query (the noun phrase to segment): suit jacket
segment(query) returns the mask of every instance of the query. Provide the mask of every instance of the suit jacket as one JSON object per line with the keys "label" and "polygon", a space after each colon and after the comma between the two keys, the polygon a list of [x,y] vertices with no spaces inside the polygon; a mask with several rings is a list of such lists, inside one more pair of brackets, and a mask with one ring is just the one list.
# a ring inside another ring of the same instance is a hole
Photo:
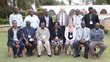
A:
{"label": "suit jacket", "polygon": [[[14,38],[14,34],[12,26],[8,31],[8,41],[7,45],[9,46],[9,43],[14,41],[13,36]],[[21,29],[17,28],[17,37],[20,42],[23,38],[21,34]]]}
{"label": "suit jacket", "polygon": [[[50,34],[51,40],[54,40],[56,36],[55,29],[56,28],[52,28],[50,31]],[[63,34],[60,28],[59,27],[57,34],[58,38],[61,39],[62,39],[63,35]]]}
{"label": "suit jacket", "polygon": [[95,28],[95,24],[100,22],[99,21],[98,15],[94,14],[92,14],[92,16],[91,20],[93,23],[94,24],[90,24],[90,13],[89,13],[85,15],[82,20],[85,21],[87,27],[91,29]]}
{"label": "suit jacket", "polygon": [[[60,19],[61,13],[59,12],[56,16],[56,22],[57,20],[60,24]],[[65,26],[67,26],[68,22],[68,15],[65,13],[64,12],[65,16]]]}
{"label": "suit jacket", "polygon": [[[53,27],[53,21],[52,17],[49,16],[49,27],[46,27],[50,29]],[[43,22],[45,22],[46,25],[46,23],[45,16],[41,16],[43,17],[40,17],[40,23]]]}

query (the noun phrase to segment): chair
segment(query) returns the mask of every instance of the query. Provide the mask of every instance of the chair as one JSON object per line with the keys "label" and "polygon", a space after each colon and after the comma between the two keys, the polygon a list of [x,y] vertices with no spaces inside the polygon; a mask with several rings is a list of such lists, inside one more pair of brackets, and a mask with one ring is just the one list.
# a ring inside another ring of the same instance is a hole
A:
{"label": "chair", "polygon": [[[8,55],[9,57],[13,57],[13,51],[11,46],[8,46]],[[23,55],[24,57],[25,55],[25,49],[22,51]]]}

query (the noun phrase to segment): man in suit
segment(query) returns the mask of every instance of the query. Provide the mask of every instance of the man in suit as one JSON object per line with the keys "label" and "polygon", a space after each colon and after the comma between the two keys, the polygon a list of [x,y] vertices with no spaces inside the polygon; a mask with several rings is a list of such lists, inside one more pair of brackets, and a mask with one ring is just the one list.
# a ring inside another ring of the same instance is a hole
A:
{"label": "man in suit", "polygon": [[[90,37],[90,29],[86,27],[86,26],[85,22],[81,22],[81,27],[77,29],[77,35],[76,39],[78,43],[77,42],[78,47],[76,48],[79,48],[79,45],[82,44],[85,46],[84,56],[87,60],[88,58],[88,53],[89,49]],[[78,55],[80,50],[81,49],[78,49],[77,53],[78,51]]]}
{"label": "man in suit", "polygon": [[49,29],[45,27],[45,22],[41,22],[40,25],[41,26],[37,29],[36,34],[37,42],[38,46],[37,44],[38,53],[38,57],[42,56],[41,55],[42,46],[44,46],[46,49],[48,56],[51,57],[51,52],[49,38],[50,38],[50,34]]}
{"label": "man in suit", "polygon": [[[12,26],[8,31],[8,46],[11,47],[12,47],[13,51],[13,57],[16,58],[18,54],[18,57],[21,57],[22,56],[22,52],[25,46],[23,42],[20,40],[22,40],[21,31],[17,26],[17,21],[15,20],[12,21]],[[17,53],[17,49],[19,49],[18,51]]]}
{"label": "man in suit", "polygon": [[33,51],[33,49],[35,49],[37,45],[35,38],[35,30],[32,26],[31,28],[31,22],[30,21],[26,21],[26,28],[25,26],[22,30],[23,32],[23,36],[24,42],[26,46],[27,52],[27,56],[30,56],[34,54],[32,53]]}
{"label": "man in suit", "polygon": [[82,20],[85,21],[87,27],[91,29],[95,28],[95,24],[100,22],[99,19],[98,15],[96,14],[94,14],[94,12],[93,7],[89,7],[89,9],[88,7],[89,13],[84,16]]}
{"label": "man in suit", "polygon": [[40,23],[43,22],[45,22],[46,26],[49,30],[53,27],[53,21],[52,17],[48,15],[48,11],[46,10],[45,9],[45,14],[41,17],[40,18]]}
{"label": "man in suit", "polygon": [[[65,11],[63,7],[61,7],[59,12],[56,17],[56,21],[58,21],[61,27],[61,30],[63,34],[63,45],[65,43],[65,36],[64,38],[65,27],[67,26],[68,22],[68,16]],[[63,46],[63,47],[64,47],[65,46]]]}

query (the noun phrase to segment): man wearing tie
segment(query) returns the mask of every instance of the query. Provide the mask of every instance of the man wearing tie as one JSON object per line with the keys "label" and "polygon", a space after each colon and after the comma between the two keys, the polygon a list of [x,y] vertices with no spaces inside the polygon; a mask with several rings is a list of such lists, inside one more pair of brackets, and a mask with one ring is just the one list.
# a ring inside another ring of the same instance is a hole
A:
{"label": "man wearing tie", "polygon": [[65,27],[67,26],[68,22],[68,16],[65,11],[63,7],[61,7],[59,12],[56,17],[57,17],[56,20],[57,18],[56,22],[57,20],[60,24],[62,33],[63,33],[63,43],[65,43],[64,33],[65,31]]}

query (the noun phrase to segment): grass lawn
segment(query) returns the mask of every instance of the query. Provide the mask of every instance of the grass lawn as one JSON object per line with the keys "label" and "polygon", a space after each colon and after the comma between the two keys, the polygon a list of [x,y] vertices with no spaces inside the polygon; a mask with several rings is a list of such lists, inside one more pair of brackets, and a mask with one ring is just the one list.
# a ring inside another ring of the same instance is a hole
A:
{"label": "grass lawn", "polygon": [[43,54],[42,55],[39,59],[36,55],[35,55],[31,57],[27,57],[17,58],[16,59],[8,57],[7,50],[7,44],[6,46],[7,40],[7,33],[0,33],[0,62],[110,62],[110,41],[109,43],[110,39],[110,36],[109,35],[105,35],[105,39],[104,39],[106,44],[108,47],[106,51],[104,53],[100,59],[91,59],[93,58],[86,59],[82,56],[84,55],[82,53],[81,57],[77,58],[74,58],[70,55],[61,54],[60,56],[55,56],[53,54],[51,58],[50,58],[45,54],[47,53]]}

